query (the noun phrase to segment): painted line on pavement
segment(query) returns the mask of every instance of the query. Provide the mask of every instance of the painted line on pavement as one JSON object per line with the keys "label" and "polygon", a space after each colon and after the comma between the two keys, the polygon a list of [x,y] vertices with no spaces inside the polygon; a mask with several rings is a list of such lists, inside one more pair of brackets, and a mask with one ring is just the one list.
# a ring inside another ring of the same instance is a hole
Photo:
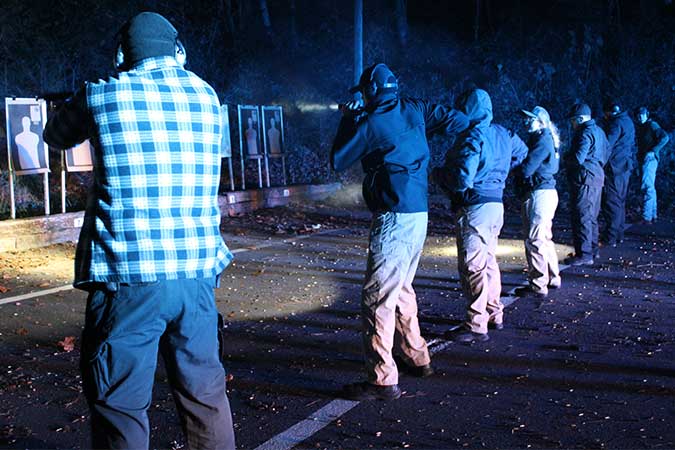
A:
{"label": "painted line on pavement", "polygon": [[[244,247],[232,250],[231,253],[235,254],[250,251],[258,250],[282,244],[287,244],[319,235],[327,235],[347,231],[346,229],[333,229],[310,234],[302,235],[289,239],[285,239],[281,241],[272,242],[255,246]],[[64,286],[42,290],[6,298],[0,300],[0,305],[18,302],[52,294],[63,291],[71,290],[75,288],[71,285],[66,285]]]}
{"label": "painted line on pavement", "polygon": [[288,450],[305,440],[322,429],[326,426],[358,405],[361,402],[338,399],[332,401],[311,415],[306,419],[296,424],[257,447],[255,450]]}
{"label": "painted line on pavement", "polygon": [[[255,450],[289,450],[303,442],[338,418],[357,406],[361,402],[341,399],[335,399],[330,402],[304,420],[275,436],[254,449]],[[443,339],[434,338],[426,342],[431,356],[444,350],[455,343],[452,341],[447,341]],[[526,286],[530,283],[524,282],[506,292],[509,296],[500,297],[505,307],[512,305],[519,297],[513,296],[515,290],[522,286]],[[558,269],[562,272],[571,266],[560,264]],[[449,331],[462,327],[457,325],[449,328]]]}
{"label": "painted line on pavement", "polygon": [[29,293],[6,298],[4,299],[0,299],[0,305],[17,302],[55,293],[68,290],[73,289],[73,285],[67,285],[59,287]]}
{"label": "painted line on pavement", "polygon": [[314,236],[336,234],[342,232],[348,231],[347,229],[341,228],[339,229],[335,229],[323,231],[315,233],[302,235],[294,237],[295,238],[286,239],[276,242],[272,241],[264,244],[248,246],[232,250],[231,249],[231,253],[235,254],[244,252],[249,251],[258,250],[271,247],[282,244],[287,244],[306,239],[310,238]]}

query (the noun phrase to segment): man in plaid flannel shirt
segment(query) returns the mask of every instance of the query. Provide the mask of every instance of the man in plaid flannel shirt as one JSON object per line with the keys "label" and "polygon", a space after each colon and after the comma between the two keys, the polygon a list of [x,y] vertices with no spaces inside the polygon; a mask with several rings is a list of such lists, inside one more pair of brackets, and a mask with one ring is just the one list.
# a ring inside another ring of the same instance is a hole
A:
{"label": "man in plaid flannel shirt", "polygon": [[217,317],[214,292],[219,274],[233,259],[219,232],[220,214],[217,199],[220,174],[219,145],[221,141],[219,102],[214,89],[194,74],[183,69],[180,58],[184,53],[174,27],[159,14],[141,13],[125,24],[118,35],[118,76],[87,84],[48,121],[44,134],[45,141],[56,148],[67,148],[89,138],[94,148],[94,180],[77,249],[74,285],[89,292],[82,343],[81,366],[84,389],[92,414],[92,448],[149,448],[149,429],[147,410],[150,404],[158,348],[163,357],[181,421],[190,448],[234,448],[233,422],[225,390],[224,371],[218,358]]}

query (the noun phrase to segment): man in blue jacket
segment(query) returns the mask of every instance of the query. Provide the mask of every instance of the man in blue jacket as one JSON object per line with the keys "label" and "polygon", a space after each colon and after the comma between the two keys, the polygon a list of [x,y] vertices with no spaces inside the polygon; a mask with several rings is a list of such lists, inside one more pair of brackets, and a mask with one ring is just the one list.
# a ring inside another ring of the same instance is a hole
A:
{"label": "man in blue jacket", "polygon": [[75,259],[75,286],[88,292],[80,362],[84,393],[91,411],[92,448],[113,448],[148,449],[150,430],[147,411],[150,406],[158,353],[161,353],[189,448],[233,449],[235,445],[231,413],[226,393],[224,371],[218,356],[217,326],[218,320],[214,291],[220,274],[233,258],[219,233],[220,212],[217,200],[221,164],[220,151],[221,133],[219,100],[211,85],[183,67],[185,53],[172,24],[159,14],[144,12],[129,20],[118,34],[117,75],[86,85],[49,120],[43,135],[46,143],[59,149],[69,148],[89,138],[94,152],[94,184],[89,197]]}
{"label": "man in blue jacket", "polygon": [[609,145],[605,134],[591,117],[591,108],[582,102],[573,106],[568,116],[574,131],[570,148],[565,159],[569,177],[572,202],[571,221],[575,254],[567,258],[564,263],[574,265],[591,265],[599,255],[598,244],[599,231],[598,226],[598,219],[601,203],[601,195],[604,182],[604,168],[609,156]]}
{"label": "man in blue jacket", "polygon": [[427,135],[439,132],[454,134],[466,129],[468,122],[462,113],[420,100],[399,98],[397,80],[385,64],[376,64],[365,70],[352,92],[360,91],[366,101],[363,109],[354,101],[345,108],[331,152],[331,163],[334,170],[341,171],[360,161],[365,175],[363,186],[363,196],[373,216],[369,239],[367,267],[362,293],[363,336],[367,377],[367,381],[344,386],[343,396],[354,400],[395,399],[402,395],[398,385],[398,370],[393,358],[395,334],[400,347],[396,349],[411,374],[424,377],[432,373],[427,345],[421,335],[417,315],[416,297],[412,285],[426,236],[427,226],[427,188],[429,153]]}
{"label": "man in blue jacket", "polygon": [[457,140],[454,147],[447,153],[445,167],[436,173],[445,191],[449,193],[454,208],[457,212],[456,225],[459,272],[464,293],[469,301],[466,320],[462,327],[445,333],[446,338],[465,343],[488,341],[488,327],[503,328],[503,305],[500,299],[501,293],[500,273],[496,258],[498,239],[503,223],[503,192],[509,171],[523,161],[528,151],[526,144],[514,133],[499,125],[492,123],[492,103],[487,91],[473,88],[458,99],[457,107],[470,119],[470,126]]}
{"label": "man in blue jacket", "polygon": [[657,195],[655,185],[656,173],[661,149],[669,142],[669,135],[661,128],[657,122],[649,118],[649,112],[646,107],[641,107],[638,111],[638,120],[639,124],[637,130],[638,157],[637,157],[641,170],[641,188],[643,199],[642,220],[643,224],[650,224],[657,219]]}
{"label": "man in blue jacket", "polygon": [[609,145],[610,152],[609,159],[605,167],[605,178],[602,202],[602,214],[604,221],[604,227],[600,239],[602,244],[612,246],[623,241],[625,224],[625,205],[627,192],[635,151],[635,127],[627,112],[621,110],[619,103],[614,100],[607,100],[604,105],[604,127]]}

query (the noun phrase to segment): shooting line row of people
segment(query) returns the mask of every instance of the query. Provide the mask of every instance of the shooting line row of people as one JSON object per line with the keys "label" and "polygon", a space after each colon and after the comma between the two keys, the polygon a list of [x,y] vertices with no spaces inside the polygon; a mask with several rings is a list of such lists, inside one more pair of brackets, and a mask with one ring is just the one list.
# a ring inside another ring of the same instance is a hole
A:
{"label": "shooting line row of people", "polygon": [[[503,194],[510,171],[515,179],[516,191],[521,200],[529,284],[515,290],[515,296],[544,297],[561,286],[560,268],[551,230],[558,203],[555,176],[560,168],[560,136],[546,109],[540,106],[521,111],[528,136],[527,142],[503,126],[493,123],[492,103],[487,91],[472,88],[457,99],[455,109],[416,99],[400,98],[396,76],[381,62],[366,69],[352,92],[361,92],[363,100],[346,103],[331,154],[332,167],[339,172],[360,161],[364,172],[363,195],[373,216],[369,239],[367,266],[361,297],[366,380],[344,386],[343,396],[354,400],[395,399],[402,395],[398,383],[399,368],[421,377],[433,374],[429,352],[419,327],[416,298],[412,284],[422,252],[427,226],[427,185],[430,157],[427,136],[444,133],[455,141],[446,153],[444,167],[432,169],[430,178],[447,194],[455,213],[458,266],[462,288],[468,302],[466,318],[460,327],[445,332],[446,339],[466,343],[488,341],[488,330],[504,328],[504,306],[501,301],[501,277],[496,257],[498,239],[504,220]],[[636,137],[632,122],[616,102],[609,101],[604,108],[609,139],[591,117],[591,109],[584,103],[576,103],[567,115],[575,132],[565,160],[571,193],[571,221],[575,253],[564,261],[572,265],[592,264],[599,255],[598,217],[605,183],[605,244],[614,246],[623,239],[626,193]],[[644,196],[643,221],[650,222],[656,218],[654,174],[659,151],[667,141],[667,136],[640,108],[638,142]]]}

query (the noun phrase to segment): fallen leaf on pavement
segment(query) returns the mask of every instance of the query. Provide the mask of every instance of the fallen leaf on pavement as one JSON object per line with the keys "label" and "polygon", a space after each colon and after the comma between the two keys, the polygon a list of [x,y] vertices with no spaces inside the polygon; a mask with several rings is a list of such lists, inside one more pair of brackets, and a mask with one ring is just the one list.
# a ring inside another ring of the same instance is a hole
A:
{"label": "fallen leaf on pavement", "polygon": [[58,342],[57,344],[59,348],[66,352],[70,352],[74,350],[76,337],[72,336],[66,336],[63,340]]}

